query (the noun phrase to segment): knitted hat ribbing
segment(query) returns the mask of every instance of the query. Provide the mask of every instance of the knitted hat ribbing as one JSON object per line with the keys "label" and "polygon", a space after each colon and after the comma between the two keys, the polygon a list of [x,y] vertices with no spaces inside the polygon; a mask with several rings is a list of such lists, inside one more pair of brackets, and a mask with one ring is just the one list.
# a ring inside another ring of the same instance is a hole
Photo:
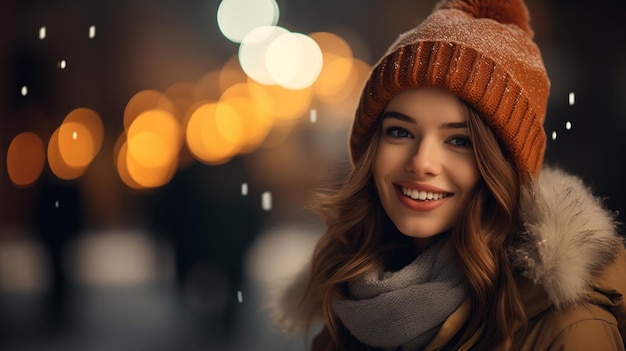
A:
{"label": "knitted hat ribbing", "polygon": [[364,153],[371,139],[377,120],[388,103],[396,95],[407,88],[430,87],[442,88],[456,95],[476,109],[504,145],[513,159],[522,181],[528,181],[528,175],[537,176],[542,164],[546,141],[543,125],[550,85],[540,52],[533,40],[533,33],[529,25],[528,11],[522,0],[442,0],[421,24],[400,36],[374,68],[363,91],[352,128],[349,142],[352,161],[356,163]]}

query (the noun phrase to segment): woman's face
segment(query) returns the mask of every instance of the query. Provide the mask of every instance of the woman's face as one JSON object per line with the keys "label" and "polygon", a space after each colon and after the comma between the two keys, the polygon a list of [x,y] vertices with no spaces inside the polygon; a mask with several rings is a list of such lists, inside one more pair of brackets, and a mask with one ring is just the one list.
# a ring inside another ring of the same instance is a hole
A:
{"label": "woman's face", "polygon": [[421,88],[407,90],[394,97],[389,103],[382,116],[382,127],[373,166],[373,174],[379,196],[384,209],[399,231],[408,236],[420,239],[428,239],[450,229],[463,212],[480,178],[467,125],[467,118],[456,96],[441,90]]}

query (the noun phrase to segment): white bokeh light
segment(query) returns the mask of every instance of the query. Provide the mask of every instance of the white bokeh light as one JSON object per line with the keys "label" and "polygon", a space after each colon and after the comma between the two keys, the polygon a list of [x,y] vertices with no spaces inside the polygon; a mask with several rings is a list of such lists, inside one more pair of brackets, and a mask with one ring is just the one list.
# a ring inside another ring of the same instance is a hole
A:
{"label": "white bokeh light", "polygon": [[264,26],[258,27],[249,32],[242,41],[239,50],[238,58],[243,71],[251,78],[259,83],[267,85],[276,85],[276,82],[269,73],[266,62],[268,46],[272,44],[273,40],[290,32],[286,29],[278,26]]}
{"label": "white bokeh light", "polygon": [[270,75],[278,84],[287,89],[303,89],[311,85],[316,80],[320,73],[322,66],[322,52],[319,46],[313,39],[306,35],[299,33],[288,33],[280,36],[273,40],[267,49],[266,57],[267,63],[267,68]]}
{"label": "white bokeh light", "polygon": [[272,26],[278,23],[280,10],[275,0],[223,0],[218,7],[217,16],[218,25],[220,30],[225,37],[233,42],[240,43],[248,33],[256,27],[265,26]]}

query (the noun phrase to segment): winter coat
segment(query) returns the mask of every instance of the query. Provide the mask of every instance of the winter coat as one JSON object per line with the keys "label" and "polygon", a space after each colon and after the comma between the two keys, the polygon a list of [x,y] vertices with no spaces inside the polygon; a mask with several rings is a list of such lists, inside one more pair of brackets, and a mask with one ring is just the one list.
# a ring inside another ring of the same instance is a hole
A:
{"label": "winter coat", "polygon": [[[535,186],[527,186],[522,193],[520,209],[526,231],[520,234],[523,242],[509,251],[513,265],[522,272],[516,280],[527,318],[526,325],[521,328],[517,326],[514,343],[516,350],[623,350],[626,337],[626,304],[623,299],[626,292],[626,252],[623,241],[616,232],[613,216],[603,208],[599,200],[592,196],[590,190],[577,178],[558,170],[544,169],[539,176]],[[321,316],[321,297],[312,296],[300,304],[308,277],[306,270],[297,278],[284,295],[281,304],[283,323],[293,330],[305,326],[307,316],[311,313]],[[445,350],[451,348],[450,343],[469,318],[471,303],[469,298],[443,323],[438,333],[425,350]],[[312,350],[335,350],[328,332],[325,327],[312,341]],[[345,329],[340,329],[340,337],[346,346],[345,350],[375,350],[360,343]],[[459,349],[468,351],[476,340],[471,340]]]}

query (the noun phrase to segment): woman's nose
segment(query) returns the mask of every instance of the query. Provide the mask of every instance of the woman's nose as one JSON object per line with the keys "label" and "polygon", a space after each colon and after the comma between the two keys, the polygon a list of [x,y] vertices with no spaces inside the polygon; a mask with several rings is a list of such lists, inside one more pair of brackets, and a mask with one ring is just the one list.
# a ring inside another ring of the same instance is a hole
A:
{"label": "woman's nose", "polygon": [[440,143],[430,137],[426,137],[416,143],[416,147],[407,164],[407,169],[420,177],[428,176],[432,176],[440,174],[442,168],[441,151]]}

